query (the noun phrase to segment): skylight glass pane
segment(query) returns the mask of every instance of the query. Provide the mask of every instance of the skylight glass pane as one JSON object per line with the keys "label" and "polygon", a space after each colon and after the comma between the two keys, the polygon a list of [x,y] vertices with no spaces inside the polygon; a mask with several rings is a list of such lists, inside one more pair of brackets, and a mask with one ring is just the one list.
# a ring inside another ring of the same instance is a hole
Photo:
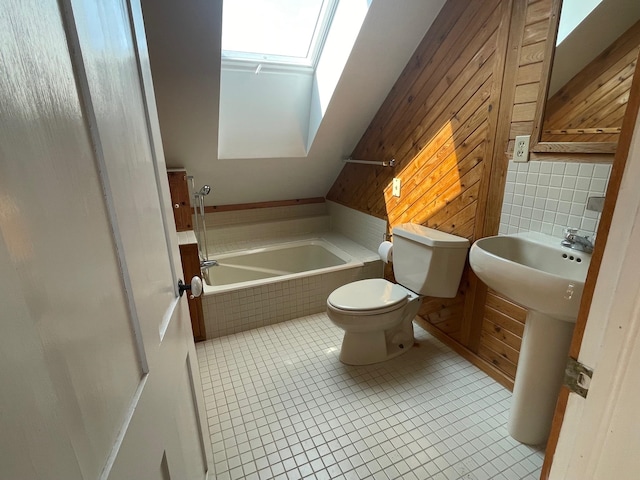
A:
{"label": "skylight glass pane", "polygon": [[323,0],[224,0],[223,5],[222,51],[240,52],[262,56],[294,57],[304,59],[310,57],[314,36],[321,21],[320,16],[323,11]]}

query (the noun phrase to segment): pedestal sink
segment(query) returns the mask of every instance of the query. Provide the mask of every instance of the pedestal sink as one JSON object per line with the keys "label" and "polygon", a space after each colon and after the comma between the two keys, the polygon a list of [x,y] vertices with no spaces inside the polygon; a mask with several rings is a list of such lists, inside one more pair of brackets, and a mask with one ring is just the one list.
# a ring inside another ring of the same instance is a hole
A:
{"label": "pedestal sink", "polygon": [[545,442],[548,436],[558,394],[561,386],[574,326],[577,316],[591,255],[559,245],[561,239],[535,232],[481,238],[473,244],[470,251],[470,265],[478,277],[491,288],[528,310],[523,336],[514,386],[513,399],[507,430],[513,438],[523,443],[535,445]]}

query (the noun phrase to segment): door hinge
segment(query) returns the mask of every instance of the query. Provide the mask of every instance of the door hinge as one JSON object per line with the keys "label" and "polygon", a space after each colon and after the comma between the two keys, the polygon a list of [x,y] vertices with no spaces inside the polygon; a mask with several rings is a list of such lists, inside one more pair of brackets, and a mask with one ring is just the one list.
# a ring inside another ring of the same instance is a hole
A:
{"label": "door hinge", "polygon": [[588,391],[593,373],[593,370],[574,359],[569,357],[565,370],[565,373],[563,385],[567,387],[570,391],[579,395],[586,399]]}

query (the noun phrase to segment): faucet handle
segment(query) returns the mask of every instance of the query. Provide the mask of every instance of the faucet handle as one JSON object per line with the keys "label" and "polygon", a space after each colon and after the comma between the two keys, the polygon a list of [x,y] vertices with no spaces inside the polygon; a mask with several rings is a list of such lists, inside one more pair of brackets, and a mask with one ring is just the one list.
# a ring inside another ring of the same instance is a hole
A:
{"label": "faucet handle", "polygon": [[578,230],[577,228],[567,227],[566,227],[564,231],[564,237],[567,238],[577,234]]}

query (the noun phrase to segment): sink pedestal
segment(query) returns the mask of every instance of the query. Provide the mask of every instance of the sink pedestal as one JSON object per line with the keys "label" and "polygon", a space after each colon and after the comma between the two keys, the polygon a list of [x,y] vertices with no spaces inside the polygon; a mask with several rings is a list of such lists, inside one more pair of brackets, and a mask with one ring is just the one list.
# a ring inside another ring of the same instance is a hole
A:
{"label": "sink pedestal", "polygon": [[544,443],[548,438],[557,399],[562,383],[570,345],[575,324],[555,318],[533,311],[529,311],[526,320],[514,386],[512,404],[508,424],[508,432],[513,438],[522,443],[536,445]]}

